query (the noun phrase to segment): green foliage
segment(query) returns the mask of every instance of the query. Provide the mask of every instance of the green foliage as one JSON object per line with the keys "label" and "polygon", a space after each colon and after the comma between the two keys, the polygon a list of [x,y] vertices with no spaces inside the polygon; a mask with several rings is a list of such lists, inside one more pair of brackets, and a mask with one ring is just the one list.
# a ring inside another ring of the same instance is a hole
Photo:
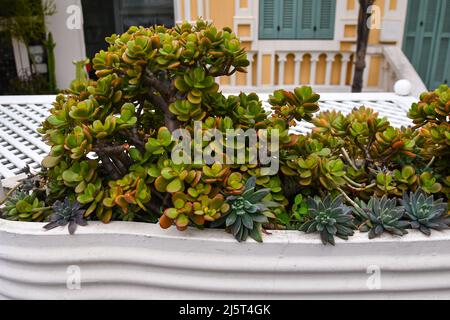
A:
{"label": "green foliage", "polygon": [[385,232],[398,236],[402,236],[407,234],[406,228],[410,225],[408,222],[402,220],[404,212],[404,208],[397,205],[397,199],[389,199],[386,195],[381,198],[374,197],[370,199],[368,203],[361,201],[358,202],[359,207],[355,208],[355,211],[359,214],[363,221],[359,229],[363,232],[369,232],[369,238],[372,239],[380,236]]}
{"label": "green foliage", "polygon": [[434,196],[427,196],[422,190],[418,189],[416,192],[404,193],[403,198],[399,200],[405,211],[405,215],[408,220],[410,220],[410,224],[413,229],[417,229],[429,236],[431,233],[430,229],[432,229],[440,231],[449,228],[450,222],[450,218],[447,213],[447,204],[441,199],[435,201]]}
{"label": "green foliage", "polygon": [[0,7],[2,8],[2,12],[0,22],[0,29],[9,31],[8,32],[13,36],[22,40],[28,45],[32,42],[41,40],[45,32],[45,17],[55,13],[55,6],[54,1],[48,0],[0,0]]}
{"label": "green foliage", "polygon": [[56,201],[53,206],[53,212],[49,218],[50,222],[44,226],[44,229],[49,230],[67,225],[70,234],[74,234],[76,230],[77,225],[83,226],[87,225],[86,221],[82,218],[85,210],[81,209],[81,205],[77,202],[73,203],[67,198],[63,202],[59,201]]}
{"label": "green foliage", "polygon": [[8,220],[16,221],[31,222],[40,222],[44,220],[48,214],[48,208],[45,207],[45,203],[38,198],[35,193],[29,194],[22,191],[14,191],[10,196],[5,203],[3,208],[1,209],[2,213],[2,217]]}
{"label": "green foliage", "polygon": [[255,190],[256,184],[256,178],[252,176],[246,183],[244,192],[239,196],[230,196],[226,198],[226,201],[229,206],[229,212],[215,225],[225,224],[238,242],[245,241],[249,236],[257,242],[262,242],[261,229],[263,224],[268,222],[267,216],[264,213],[271,208],[279,206],[278,204],[266,201],[263,199],[270,193],[270,189],[265,189]]}
{"label": "green foliage", "polygon": [[[409,113],[418,127],[396,128],[371,109],[362,106],[345,115],[334,110],[319,113],[319,96],[309,87],[275,91],[268,99],[273,111],[266,110],[256,93],[223,96],[218,85],[218,78],[244,72],[249,63],[246,53],[235,34],[228,28],[218,29],[209,22],[200,20],[193,24],[185,22],[172,28],[162,26],[132,27],[124,33],[107,37],[108,48],[99,52],[92,61],[98,80],[89,79],[85,71],[88,60],[75,62],[77,76],[68,89],[58,95],[48,116],[39,130],[51,150],[42,162],[46,196],[50,205],[66,198],[78,202],[85,218],[92,220],[156,221],[165,229],[175,225],[181,232],[190,226],[200,228],[224,225],[240,242],[249,237],[261,242],[263,228],[286,229],[300,229],[310,232],[320,232],[324,243],[334,243],[334,236],[346,238],[353,234],[354,223],[374,237],[386,231],[400,236],[410,223],[402,220],[403,210],[395,204],[404,192],[413,192],[419,189],[438,198],[449,196],[450,180],[448,173],[449,143],[449,89],[443,86],[434,92],[422,95],[421,100]],[[279,134],[279,151],[280,173],[272,174],[260,160],[251,158],[249,150],[261,151],[262,143],[239,140],[249,128],[258,135],[272,138]],[[234,128],[236,142],[216,140],[211,130],[222,133]],[[304,120],[314,126],[309,134],[294,134],[293,126],[301,126]],[[195,154],[219,156],[223,161],[196,162]],[[352,211],[342,203],[354,205],[355,198],[362,199],[359,206]],[[183,152],[175,148],[180,141],[186,146]],[[242,151],[244,162],[235,162]],[[181,138],[177,129],[186,129]]]}
{"label": "green foliage", "polygon": [[319,233],[323,244],[328,244],[335,245],[335,236],[342,239],[346,240],[354,234],[354,230],[356,227],[353,223],[353,217],[351,214],[351,208],[344,205],[342,195],[333,199],[331,195],[327,195],[323,200],[319,199],[309,198],[307,202],[308,204],[308,221],[301,225],[299,230],[308,233]]}
{"label": "green foliage", "polygon": [[288,123],[295,119],[295,120],[300,121],[304,120],[311,122],[315,112],[319,111],[318,101],[320,97],[319,95],[314,93],[310,87],[302,87],[300,88],[296,88],[293,93],[285,90],[279,90],[274,92],[273,96],[270,97],[269,102],[273,107],[276,117],[286,120]]}
{"label": "green foliage", "polygon": [[421,126],[425,125],[425,124],[434,122],[437,123],[441,123],[448,122],[448,117],[450,113],[450,88],[446,85],[442,85],[437,89],[433,92],[427,92],[422,94],[420,98],[420,102],[413,104],[408,114],[409,117],[413,120],[414,124]]}

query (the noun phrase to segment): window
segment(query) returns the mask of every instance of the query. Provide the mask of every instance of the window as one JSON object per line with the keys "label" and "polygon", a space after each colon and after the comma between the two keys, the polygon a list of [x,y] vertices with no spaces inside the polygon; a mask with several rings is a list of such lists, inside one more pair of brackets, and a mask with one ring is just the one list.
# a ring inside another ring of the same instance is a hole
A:
{"label": "window", "polygon": [[334,31],[335,14],[336,0],[260,0],[260,15],[259,39],[333,39]]}
{"label": "window", "polygon": [[139,26],[164,25],[171,28],[174,24],[174,2],[171,0],[115,0],[116,28],[120,32],[125,32],[131,26]]}

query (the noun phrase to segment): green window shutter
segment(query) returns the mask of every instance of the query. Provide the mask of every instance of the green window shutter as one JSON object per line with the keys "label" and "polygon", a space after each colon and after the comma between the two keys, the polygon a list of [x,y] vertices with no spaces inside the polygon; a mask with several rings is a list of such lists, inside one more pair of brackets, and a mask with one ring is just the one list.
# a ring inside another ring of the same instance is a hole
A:
{"label": "green window shutter", "polygon": [[433,90],[443,83],[450,84],[450,19],[446,18],[450,16],[450,1],[444,1],[441,6],[439,24],[435,38],[435,42],[436,46],[429,78],[428,89]]}
{"label": "green window shutter", "polygon": [[315,39],[334,39],[334,34],[335,14],[336,0],[321,0],[319,1],[315,1],[315,24],[316,30],[314,36]]}
{"label": "green window shutter", "polygon": [[420,45],[421,50],[420,54],[418,58],[417,71],[427,85],[430,85],[430,80],[432,65],[432,59],[433,47],[435,51],[436,34],[437,30],[439,17],[440,13],[441,4],[442,4],[441,0],[436,0],[432,1],[422,1],[422,5],[425,6],[421,9],[423,16],[419,22],[419,26],[422,30],[422,42]]}
{"label": "green window shutter", "polygon": [[334,39],[335,12],[336,8],[336,0],[299,0],[298,19],[299,21],[297,29],[297,39]]}
{"label": "green window shutter", "polygon": [[296,39],[296,24],[297,0],[281,0],[277,2],[280,4],[279,17],[280,25],[280,30],[278,34],[279,39]]}
{"label": "green window shutter", "polygon": [[277,26],[278,28],[279,5],[277,4],[278,0],[260,0],[260,11],[259,15],[260,19],[259,28],[259,39],[276,39],[278,36]]}
{"label": "green window shutter", "polygon": [[407,20],[403,48],[404,53],[413,64],[417,63],[418,58],[417,58],[419,50],[417,50],[419,43],[420,39],[419,32],[419,27],[421,7],[421,2],[424,0],[409,0],[408,3]]}
{"label": "green window shutter", "polygon": [[259,39],[333,39],[335,19],[336,0],[260,0],[259,25]]}
{"label": "green window shutter", "polygon": [[299,0],[298,16],[297,34],[297,38],[302,39],[314,39],[314,25],[315,21],[314,16],[315,8],[314,10],[315,5],[313,4],[318,0]]}

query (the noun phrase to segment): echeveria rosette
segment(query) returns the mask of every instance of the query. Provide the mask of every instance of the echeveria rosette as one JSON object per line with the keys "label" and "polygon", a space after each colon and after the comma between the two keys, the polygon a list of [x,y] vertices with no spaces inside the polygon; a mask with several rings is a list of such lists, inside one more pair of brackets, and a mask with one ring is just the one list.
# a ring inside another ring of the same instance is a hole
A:
{"label": "echeveria rosette", "polygon": [[409,226],[409,222],[402,220],[404,212],[404,208],[397,205],[397,199],[390,199],[386,196],[381,197],[383,198],[373,197],[367,203],[357,200],[358,207],[354,207],[354,212],[359,215],[362,220],[364,221],[359,228],[361,232],[369,232],[369,238],[372,239],[380,236],[386,232],[398,236],[402,236],[407,234],[406,228]]}
{"label": "echeveria rosette", "polygon": [[241,195],[227,197],[226,200],[230,208],[227,214],[217,221],[213,226],[219,226],[225,224],[227,228],[239,242],[245,241],[249,236],[257,242],[262,242],[261,229],[263,223],[268,223],[268,219],[264,212],[270,211],[270,208],[281,206],[277,203],[263,200],[264,198],[270,194],[270,189],[265,189],[255,190],[256,184],[256,177],[253,176],[247,180],[244,191]]}
{"label": "echeveria rosette", "polygon": [[308,233],[319,233],[323,244],[326,245],[328,244],[335,245],[335,236],[344,240],[348,240],[349,236],[353,236],[355,227],[351,213],[351,208],[343,204],[343,197],[339,196],[333,199],[332,195],[327,195],[323,200],[319,199],[310,198],[307,200],[308,210],[308,221],[301,226],[299,230]]}
{"label": "echeveria rosette", "polygon": [[61,201],[56,201],[53,206],[53,212],[50,218],[50,222],[43,227],[47,230],[51,230],[57,227],[68,225],[68,229],[70,234],[74,234],[76,230],[77,225],[86,226],[87,222],[83,218],[85,210],[81,208],[81,204],[77,202],[72,202],[66,197],[63,202]]}
{"label": "echeveria rosette", "polygon": [[449,228],[450,222],[450,218],[447,213],[447,204],[443,202],[443,199],[435,200],[433,195],[427,196],[423,190],[419,189],[416,192],[404,193],[403,198],[399,200],[405,211],[405,218],[409,220],[410,225],[412,229],[416,229],[428,236],[431,236],[431,229],[441,231]]}

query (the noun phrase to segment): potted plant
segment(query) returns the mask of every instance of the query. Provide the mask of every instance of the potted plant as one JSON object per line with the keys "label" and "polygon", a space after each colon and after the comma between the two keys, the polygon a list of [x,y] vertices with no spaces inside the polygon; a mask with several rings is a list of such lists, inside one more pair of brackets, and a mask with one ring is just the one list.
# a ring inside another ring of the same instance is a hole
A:
{"label": "potted plant", "polygon": [[[389,293],[409,294],[450,290],[430,278],[450,268],[442,259],[450,252],[450,234],[446,232],[431,234],[431,230],[449,229],[448,202],[450,183],[448,174],[450,90],[446,85],[423,95],[408,113],[415,125],[408,128],[394,128],[374,111],[363,106],[346,115],[336,111],[319,112],[319,96],[309,87],[296,88],[293,92],[277,89],[270,98],[271,111],[265,110],[256,93],[225,97],[219,90],[217,78],[244,71],[250,62],[237,37],[228,27],[218,31],[211,23],[200,20],[192,25],[186,22],[169,29],[162,26],[131,27],[125,34],[108,37],[109,50],[99,52],[92,61],[98,80],[89,79],[80,71],[68,90],[57,96],[50,115],[39,130],[52,150],[42,163],[43,172],[26,180],[9,194],[2,210],[3,219],[0,223],[0,261],[5,264],[0,277],[5,284],[0,291],[6,297],[22,297],[39,284],[45,287],[36,294],[42,297],[121,297],[122,288],[134,289],[130,297],[174,297],[187,292],[193,297],[225,297],[235,292],[238,297],[297,297],[338,292],[349,295]],[[60,265],[79,265],[89,276],[83,282],[88,289],[75,292],[65,291],[65,272]],[[366,282],[370,266],[377,266],[386,274],[387,284],[375,293]],[[404,271],[423,278],[408,293],[398,274]],[[291,134],[289,129],[303,121],[314,123],[314,129],[307,135]],[[76,225],[86,226],[74,236],[63,236],[58,226],[68,225],[71,234],[75,233]],[[321,247],[319,243],[335,245],[337,237],[340,245]],[[228,277],[230,281],[216,282],[221,277]],[[103,274],[95,266],[102,266],[107,273]]]}

